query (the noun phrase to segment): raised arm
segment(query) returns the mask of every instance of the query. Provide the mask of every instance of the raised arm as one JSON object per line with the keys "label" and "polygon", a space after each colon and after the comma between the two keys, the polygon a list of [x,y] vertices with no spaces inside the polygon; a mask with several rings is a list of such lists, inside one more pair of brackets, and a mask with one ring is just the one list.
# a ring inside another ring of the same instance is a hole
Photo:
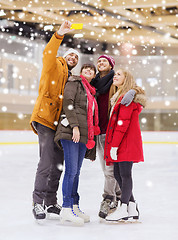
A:
{"label": "raised arm", "polygon": [[60,27],[60,29],[55,33],[53,35],[48,43],[45,48],[43,52],[43,67],[46,72],[47,72],[56,67],[56,58],[58,49],[63,39],[65,34],[69,32],[74,31],[70,29],[71,25],[71,22],[67,21],[64,21]]}

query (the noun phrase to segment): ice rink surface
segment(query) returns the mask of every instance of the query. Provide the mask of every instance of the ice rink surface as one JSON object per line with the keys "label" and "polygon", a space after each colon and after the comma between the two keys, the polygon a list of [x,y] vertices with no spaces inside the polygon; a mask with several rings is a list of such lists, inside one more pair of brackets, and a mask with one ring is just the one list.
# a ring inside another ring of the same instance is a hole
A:
{"label": "ice rink surface", "polygon": [[[36,224],[32,214],[32,195],[34,179],[38,161],[38,144],[32,143],[37,141],[37,137],[30,131],[0,131],[0,240],[80,240],[111,240],[115,239],[122,240],[178,240],[178,132],[143,132],[145,162],[134,165],[133,170],[134,190],[133,190],[135,198],[138,203],[141,216],[139,223],[130,223],[108,224],[101,222],[98,216],[104,180],[99,161],[98,159],[94,162],[85,159],[82,167],[80,181],[79,192],[81,197],[80,208],[90,215],[91,221],[82,227],[69,226],[64,226],[60,224],[59,220],[46,220],[43,225]],[[61,182],[59,192],[59,203],[62,204],[61,191]]]}

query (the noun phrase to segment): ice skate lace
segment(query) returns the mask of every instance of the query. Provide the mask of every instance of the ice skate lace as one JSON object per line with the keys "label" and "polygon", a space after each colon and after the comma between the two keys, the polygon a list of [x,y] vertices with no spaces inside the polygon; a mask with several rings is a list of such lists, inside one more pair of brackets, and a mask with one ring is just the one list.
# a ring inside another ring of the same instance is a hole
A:
{"label": "ice skate lace", "polygon": [[79,212],[83,214],[85,213],[78,207],[80,206],[77,207]]}
{"label": "ice skate lace", "polygon": [[47,211],[49,208],[53,208],[54,207],[60,210],[63,208],[58,204],[53,204],[55,205],[48,205],[50,206],[46,207]]}
{"label": "ice skate lace", "polygon": [[35,204],[34,209],[37,215],[39,214],[43,214],[44,213],[44,209],[42,205],[40,204]]}
{"label": "ice skate lace", "polygon": [[60,210],[61,210],[61,206],[58,204],[53,205]]}
{"label": "ice skate lace", "polygon": [[116,208],[118,206],[118,202],[116,201],[112,202],[111,203],[109,206],[111,209]]}
{"label": "ice skate lace", "polygon": [[73,210],[72,208],[72,212],[75,217],[79,217],[78,216]]}

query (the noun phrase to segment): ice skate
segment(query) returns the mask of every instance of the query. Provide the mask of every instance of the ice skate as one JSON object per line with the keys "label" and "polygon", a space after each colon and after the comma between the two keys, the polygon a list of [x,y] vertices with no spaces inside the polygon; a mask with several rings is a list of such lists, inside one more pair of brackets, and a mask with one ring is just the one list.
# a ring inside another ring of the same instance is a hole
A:
{"label": "ice skate", "polygon": [[115,212],[111,213],[110,215],[106,217],[106,221],[117,221],[124,220],[128,220],[127,204],[122,203],[120,206],[119,205]]}
{"label": "ice skate", "polygon": [[84,223],[90,222],[90,216],[89,216],[80,210],[80,209],[78,205],[73,205],[73,210],[74,214],[78,215],[78,217],[82,218],[84,221]]}
{"label": "ice skate", "polygon": [[34,207],[32,211],[33,211],[33,214],[36,220],[38,220],[39,223],[39,219],[41,221],[45,219],[46,217],[45,211],[43,205],[43,204],[34,203]]}
{"label": "ice skate", "polygon": [[59,204],[56,204],[47,206],[46,207],[45,209],[47,218],[51,220],[53,219],[55,220],[60,219],[60,212],[62,208]]}
{"label": "ice skate", "polygon": [[75,214],[73,212],[71,208],[62,208],[60,215],[60,221],[63,225],[65,222],[69,222],[75,225],[82,226],[84,225],[84,220]]}
{"label": "ice skate", "polygon": [[132,202],[130,201],[127,208],[128,212],[128,217],[130,218],[134,218],[132,219],[138,220],[139,218],[139,213],[137,204],[134,202]]}
{"label": "ice skate", "polygon": [[109,212],[109,214],[114,212],[116,210],[118,205],[118,201],[112,201],[109,207],[110,207]]}
{"label": "ice skate", "polygon": [[110,199],[104,199],[101,203],[99,214],[98,214],[100,218],[101,218],[105,219],[108,214],[109,214],[111,201]]}

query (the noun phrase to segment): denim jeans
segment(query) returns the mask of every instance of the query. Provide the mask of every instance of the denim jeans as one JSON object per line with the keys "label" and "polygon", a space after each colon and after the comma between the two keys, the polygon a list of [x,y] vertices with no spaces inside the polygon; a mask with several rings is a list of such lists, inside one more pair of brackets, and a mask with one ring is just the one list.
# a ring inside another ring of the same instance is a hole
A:
{"label": "denim jeans", "polygon": [[73,205],[78,205],[79,201],[78,187],[80,171],[82,164],[86,151],[86,146],[85,144],[80,142],[78,143],[74,143],[73,141],[62,139],[61,142],[64,151],[65,171],[62,188],[63,196],[63,207],[67,208],[70,207],[72,208]]}

